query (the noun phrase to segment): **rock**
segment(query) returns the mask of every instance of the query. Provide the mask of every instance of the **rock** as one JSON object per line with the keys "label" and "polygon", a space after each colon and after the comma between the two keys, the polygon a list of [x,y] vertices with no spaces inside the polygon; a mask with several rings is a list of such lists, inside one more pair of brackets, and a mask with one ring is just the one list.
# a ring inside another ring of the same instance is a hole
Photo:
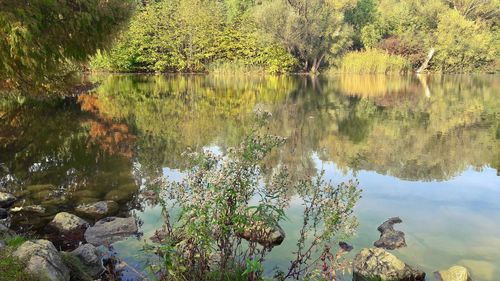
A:
{"label": "rock", "polygon": [[76,203],[77,206],[81,205],[97,203],[97,202],[101,201],[101,200],[97,198],[87,197],[81,197],[83,198],[79,198]]}
{"label": "rock", "polygon": [[402,231],[398,231],[394,229],[393,225],[397,223],[401,223],[403,221],[398,217],[390,218],[378,227],[378,230],[381,234],[380,239],[374,242],[374,246],[379,248],[383,248],[388,250],[392,250],[403,247],[407,247],[405,240],[405,235]]}
{"label": "rock", "polygon": [[109,200],[116,201],[122,203],[129,201],[133,195],[134,192],[123,191],[119,189],[115,190],[113,190],[109,192],[105,195],[104,199]]}
{"label": "rock", "polygon": [[39,201],[43,201],[52,200],[53,197],[54,199],[54,195],[53,191],[49,190],[44,190],[34,193],[31,194],[31,198],[32,198]]}
{"label": "rock", "polygon": [[471,279],[468,271],[465,267],[461,266],[453,266],[446,270],[442,270],[434,273],[437,280],[442,281],[471,281]]}
{"label": "rock", "polygon": [[8,217],[8,213],[7,210],[6,210],[2,208],[0,208],[0,219],[6,219]]}
{"label": "rock", "polygon": [[90,225],[86,221],[75,215],[66,212],[62,212],[57,214],[49,224],[52,227],[56,229],[62,233],[70,233],[83,232]]}
{"label": "rock", "polygon": [[41,214],[45,214],[46,212],[46,208],[40,205],[32,205],[28,206],[22,207],[22,211],[33,213]]}
{"label": "rock", "polygon": [[43,191],[49,190],[53,190],[57,188],[54,185],[50,184],[39,184],[37,185],[30,185],[26,187],[26,191],[27,190],[31,193],[37,193]]}
{"label": "rock", "polygon": [[343,251],[348,252],[352,251],[353,247],[353,246],[345,242],[341,242],[343,241],[339,242],[339,246]]}
{"label": "rock", "polygon": [[353,263],[353,281],[378,280],[378,279],[396,281],[421,281],[425,280],[425,273],[421,271],[414,269],[400,260],[392,254],[380,248],[363,248],[355,257]]}
{"label": "rock", "polygon": [[95,246],[106,245],[110,245],[113,243],[132,235],[137,234],[138,230],[136,223],[135,218],[131,217],[125,218],[110,217],[101,220],[97,222],[94,226],[88,228],[85,233],[85,238],[87,242],[92,244]]}
{"label": "rock", "polygon": [[12,195],[13,194],[2,192],[0,192],[0,208],[7,208],[11,206],[17,199],[17,198]]}
{"label": "rock", "polygon": [[285,233],[283,229],[278,225],[270,226],[263,222],[257,220],[252,226],[237,234],[240,237],[252,242],[256,242],[262,245],[267,247],[280,245],[285,238]]}
{"label": "rock", "polygon": [[28,241],[22,244],[12,255],[24,262],[25,262],[27,271],[37,276],[42,276],[55,281],[70,281],[70,272],[67,266],[63,262],[59,253],[51,242],[46,240],[35,240],[33,241]]}
{"label": "rock", "polygon": [[15,232],[14,232],[4,225],[0,223],[0,237],[5,237],[14,236],[15,234]]}
{"label": "rock", "polygon": [[71,254],[77,257],[86,268],[86,270],[92,277],[97,278],[105,269],[103,265],[102,259],[102,255],[96,247],[91,244],[85,244],[78,247],[78,248],[71,252]]}
{"label": "rock", "polygon": [[117,203],[113,201],[101,201],[96,203],[86,204],[82,204],[76,207],[75,210],[78,214],[95,219],[101,219],[108,216],[116,214],[118,211],[119,207]]}
{"label": "rock", "polygon": [[6,247],[6,243],[2,240],[0,240],[0,254]]}

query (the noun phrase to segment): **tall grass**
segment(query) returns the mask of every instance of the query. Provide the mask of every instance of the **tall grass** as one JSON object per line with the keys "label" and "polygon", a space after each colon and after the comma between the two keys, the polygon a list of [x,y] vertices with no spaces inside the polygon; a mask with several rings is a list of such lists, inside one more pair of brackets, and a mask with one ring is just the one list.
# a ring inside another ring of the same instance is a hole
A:
{"label": "tall grass", "polygon": [[411,70],[411,65],[408,60],[401,56],[397,55],[392,55],[384,51],[373,49],[369,49],[369,50],[350,52],[345,55],[341,60],[340,66],[336,73],[350,73],[363,74],[372,73],[370,74],[379,73],[404,73]]}

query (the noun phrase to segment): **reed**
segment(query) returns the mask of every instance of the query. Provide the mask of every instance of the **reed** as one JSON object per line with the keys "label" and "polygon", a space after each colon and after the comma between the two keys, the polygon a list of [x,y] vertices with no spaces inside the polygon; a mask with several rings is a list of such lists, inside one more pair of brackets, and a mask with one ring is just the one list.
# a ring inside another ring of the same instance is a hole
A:
{"label": "reed", "polygon": [[334,73],[349,73],[364,74],[371,73],[369,74],[380,73],[405,73],[411,71],[411,65],[407,59],[398,55],[392,55],[384,51],[372,49],[361,51],[348,52],[341,60],[339,69],[333,70]]}

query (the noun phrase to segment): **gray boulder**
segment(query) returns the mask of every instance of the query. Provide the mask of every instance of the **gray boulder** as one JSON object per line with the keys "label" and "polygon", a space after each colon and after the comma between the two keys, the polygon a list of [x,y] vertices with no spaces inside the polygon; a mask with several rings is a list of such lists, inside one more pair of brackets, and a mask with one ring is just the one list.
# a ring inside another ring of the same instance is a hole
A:
{"label": "gray boulder", "polygon": [[6,243],[2,240],[0,240],[0,254],[6,247]]}
{"label": "gray boulder", "polygon": [[0,223],[0,237],[7,237],[14,236],[15,234],[15,232],[14,232],[4,225]]}
{"label": "gray boulder", "polygon": [[425,273],[421,271],[414,269],[400,260],[392,254],[380,248],[363,248],[355,257],[353,263],[353,281],[377,280],[380,279],[382,280],[401,281],[421,281],[425,280]]}
{"label": "gray boulder", "polygon": [[119,208],[118,204],[114,201],[109,200],[107,201],[100,201],[95,203],[85,204],[78,205],[75,209],[77,213],[85,217],[89,217],[95,219],[101,219],[113,215],[117,213]]}
{"label": "gray boulder", "polygon": [[434,273],[437,280],[442,281],[471,281],[471,279],[468,271],[465,267],[461,266],[453,266],[446,270],[442,270]]}
{"label": "gray boulder", "polygon": [[7,208],[11,206],[17,199],[16,197],[9,193],[1,192],[0,193],[0,208]]}
{"label": "gray boulder", "polygon": [[285,233],[283,229],[277,224],[273,226],[261,221],[257,221],[251,226],[236,234],[240,237],[247,240],[252,242],[256,242],[264,246],[269,247],[280,245],[284,241],[285,237]]}
{"label": "gray boulder", "polygon": [[35,240],[33,241],[28,241],[22,244],[12,255],[24,262],[25,262],[27,271],[37,276],[44,277],[50,280],[59,281],[70,281],[70,272],[68,268],[64,263],[59,253],[51,242],[46,240]]}
{"label": "gray boulder", "polygon": [[96,278],[103,273],[105,269],[103,265],[102,259],[102,255],[96,247],[91,244],[85,244],[78,247],[78,248],[71,252],[71,254],[78,258],[85,267],[87,272],[93,277]]}
{"label": "gray boulder", "polygon": [[90,225],[86,221],[75,215],[65,212],[61,212],[57,214],[49,224],[49,225],[57,230],[62,233],[72,233],[83,232]]}
{"label": "gray boulder", "polygon": [[95,246],[105,245],[107,246],[112,244],[127,237],[137,234],[138,230],[136,223],[135,218],[131,217],[125,218],[110,217],[101,220],[97,222],[94,226],[88,228],[85,233],[85,238],[87,242],[92,244]]}
{"label": "gray boulder", "polygon": [[398,231],[393,228],[394,224],[400,223],[403,221],[398,217],[390,218],[378,227],[378,230],[381,234],[380,239],[374,242],[374,246],[379,248],[383,248],[388,250],[392,250],[404,247],[406,247],[405,235],[402,231]]}
{"label": "gray boulder", "polygon": [[6,210],[2,208],[0,208],[0,219],[6,219],[8,217],[8,213],[7,210]]}

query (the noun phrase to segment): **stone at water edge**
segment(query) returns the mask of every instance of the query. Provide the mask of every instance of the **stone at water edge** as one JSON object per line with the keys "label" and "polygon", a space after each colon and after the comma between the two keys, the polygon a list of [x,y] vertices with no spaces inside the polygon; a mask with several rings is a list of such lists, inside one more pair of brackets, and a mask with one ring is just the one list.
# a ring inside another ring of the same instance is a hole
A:
{"label": "stone at water edge", "polygon": [[88,272],[92,277],[97,278],[105,269],[103,265],[102,259],[102,255],[96,247],[91,244],[85,244],[78,247],[78,248],[71,252],[71,254],[78,258],[86,268]]}
{"label": "stone at water edge", "polygon": [[14,232],[4,225],[0,223],[0,237],[10,237],[15,235],[15,232]]}
{"label": "stone at water edge", "polygon": [[381,234],[379,240],[374,242],[374,246],[379,248],[383,248],[388,250],[392,250],[404,247],[406,247],[405,235],[402,231],[398,231],[393,228],[394,224],[400,223],[403,221],[398,217],[390,218],[380,225],[377,229]]}
{"label": "stone at water edge", "polygon": [[88,228],[85,232],[84,236],[87,242],[92,244],[95,246],[105,245],[108,246],[118,241],[138,233],[138,230],[135,218],[131,217],[125,218],[110,217],[101,220],[97,222],[94,226]]}
{"label": "stone at water edge", "polygon": [[89,226],[88,222],[75,215],[65,212],[61,212],[57,214],[49,224],[49,225],[57,230],[62,233],[67,233],[82,232],[86,230]]}
{"label": "stone at water edge", "polygon": [[54,281],[70,281],[70,272],[68,268],[64,263],[59,253],[51,242],[46,240],[34,240],[32,241],[28,241],[22,244],[12,255],[24,262],[25,262],[27,271],[32,274],[38,276],[42,276]]}
{"label": "stone at water edge", "polygon": [[90,217],[94,219],[100,219],[104,218],[108,216],[115,215],[118,211],[119,207],[118,203],[113,201],[109,200],[107,201],[100,201],[95,203],[78,205],[75,209],[75,212],[85,217]]}
{"label": "stone at water edge", "polygon": [[6,210],[2,208],[0,208],[0,219],[6,219],[8,217],[8,213],[7,210]]}
{"label": "stone at water edge", "polygon": [[380,248],[364,248],[356,255],[353,261],[353,281],[375,280],[372,278],[379,278],[383,280],[400,281],[421,281],[425,280],[425,272],[412,268],[392,254]]}
{"label": "stone at water edge", "polygon": [[437,280],[440,281],[471,281],[471,279],[468,271],[465,267],[461,266],[453,266],[446,270],[442,270],[434,273]]}
{"label": "stone at water edge", "polygon": [[263,222],[257,221],[251,226],[239,233],[236,234],[242,238],[252,242],[256,242],[264,246],[269,247],[280,245],[284,240],[286,235],[283,229],[279,225],[271,226]]}
{"label": "stone at water edge", "polygon": [[11,206],[17,199],[16,197],[9,193],[1,192],[0,193],[0,208],[7,208]]}

